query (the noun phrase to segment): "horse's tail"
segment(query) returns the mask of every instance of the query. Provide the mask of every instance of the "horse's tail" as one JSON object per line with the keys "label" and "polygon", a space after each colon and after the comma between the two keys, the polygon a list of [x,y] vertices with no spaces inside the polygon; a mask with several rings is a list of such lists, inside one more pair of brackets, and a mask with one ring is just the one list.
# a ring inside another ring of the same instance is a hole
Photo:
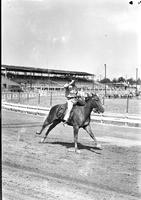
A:
{"label": "horse's tail", "polygon": [[66,104],[59,104],[57,105],[56,105],[51,108],[47,117],[47,120],[50,124],[51,123],[55,120],[60,120],[61,121],[63,119],[66,108]]}

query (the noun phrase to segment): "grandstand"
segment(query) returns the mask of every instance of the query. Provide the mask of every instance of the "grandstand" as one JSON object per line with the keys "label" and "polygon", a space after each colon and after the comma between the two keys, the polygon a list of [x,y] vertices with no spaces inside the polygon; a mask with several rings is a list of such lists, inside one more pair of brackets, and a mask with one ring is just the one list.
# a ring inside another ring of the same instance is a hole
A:
{"label": "grandstand", "polygon": [[[130,95],[131,97],[137,95],[136,89],[135,87],[131,87],[128,85],[124,83],[119,83],[113,84],[115,83],[106,84],[106,85],[96,81],[94,81],[94,74],[92,74],[84,72],[75,71],[57,70],[45,68],[26,67],[24,66],[2,65],[1,70],[1,78],[2,82],[1,86],[2,88],[2,92],[20,92],[44,90],[48,91],[53,90],[61,91],[65,88],[63,88],[64,84],[69,80],[67,79],[72,78],[72,77],[76,79],[76,83],[78,88],[82,88],[86,91],[90,91],[91,90],[95,92],[101,96],[105,96],[109,98],[125,98]],[[138,89],[140,95],[140,89]]]}
{"label": "grandstand", "polygon": [[2,84],[2,91],[18,92],[22,92],[22,90],[20,84],[17,83],[9,79],[8,79],[4,76],[2,76],[1,78],[2,82],[1,80]]}
{"label": "grandstand", "polygon": [[10,87],[11,89],[11,85],[15,85],[18,87],[20,87],[23,91],[28,90],[42,89],[47,90],[58,89],[56,90],[62,89],[64,84],[67,82],[68,78],[73,77],[76,79],[77,86],[80,88],[90,89],[94,88],[94,74],[92,74],[84,72],[73,71],[59,70],[50,69],[20,66],[6,65],[2,65],[1,69],[2,83],[2,88],[5,92],[5,90],[9,90]]}

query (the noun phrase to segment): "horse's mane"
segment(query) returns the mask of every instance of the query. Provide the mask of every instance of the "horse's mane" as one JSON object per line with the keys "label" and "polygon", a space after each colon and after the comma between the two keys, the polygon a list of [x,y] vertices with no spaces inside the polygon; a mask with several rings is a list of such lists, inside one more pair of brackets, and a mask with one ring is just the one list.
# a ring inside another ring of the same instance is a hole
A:
{"label": "horse's mane", "polygon": [[86,95],[85,100],[87,102],[92,99],[98,100],[100,98],[94,93],[87,93],[87,97]]}

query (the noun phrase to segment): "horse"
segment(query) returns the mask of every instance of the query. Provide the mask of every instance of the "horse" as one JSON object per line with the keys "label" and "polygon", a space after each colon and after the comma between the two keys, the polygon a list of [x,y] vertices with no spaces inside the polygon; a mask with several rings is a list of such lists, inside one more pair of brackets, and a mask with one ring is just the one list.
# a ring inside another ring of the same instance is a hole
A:
{"label": "horse", "polygon": [[[92,95],[88,95],[85,99],[85,103],[82,107],[82,105],[78,105],[76,104],[71,111],[69,119],[67,123],[68,125],[73,127],[74,139],[74,149],[76,153],[80,153],[80,151],[78,149],[78,133],[80,128],[83,128],[90,136],[94,141],[94,143],[95,147],[101,149],[101,145],[97,143],[97,141],[92,131],[90,124],[90,116],[92,111],[99,113],[103,113],[104,111],[104,109],[100,100],[98,96],[94,94],[90,94]],[[40,131],[35,133],[40,135],[44,129],[48,126],[50,126],[45,134],[44,138],[42,138],[41,143],[44,143],[50,131],[57,125],[62,122],[64,122],[64,118],[65,112],[67,108],[67,103],[63,103],[65,104],[59,104],[54,106],[50,109],[49,113],[44,122]]]}

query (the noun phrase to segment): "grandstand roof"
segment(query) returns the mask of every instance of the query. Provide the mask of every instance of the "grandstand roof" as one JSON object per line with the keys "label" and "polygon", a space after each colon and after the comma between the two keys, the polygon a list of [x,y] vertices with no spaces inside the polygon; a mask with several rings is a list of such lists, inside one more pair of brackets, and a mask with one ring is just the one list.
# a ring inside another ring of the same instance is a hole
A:
{"label": "grandstand roof", "polygon": [[11,71],[27,72],[43,73],[47,73],[56,74],[65,75],[67,74],[72,75],[87,76],[93,76],[94,74],[87,73],[85,72],[74,71],[58,70],[43,68],[28,67],[22,66],[6,65],[2,65],[2,69],[5,69]]}

